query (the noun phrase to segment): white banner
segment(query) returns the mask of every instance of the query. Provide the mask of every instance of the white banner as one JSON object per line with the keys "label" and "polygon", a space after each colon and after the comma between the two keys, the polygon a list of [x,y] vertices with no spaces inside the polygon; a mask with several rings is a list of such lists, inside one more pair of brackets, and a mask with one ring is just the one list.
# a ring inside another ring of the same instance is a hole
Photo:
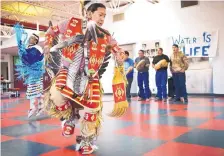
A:
{"label": "white banner", "polygon": [[186,56],[191,57],[215,57],[218,45],[218,31],[214,31],[212,32],[204,32],[200,34],[202,35],[196,36],[197,35],[193,36],[182,35],[174,36],[170,37],[169,40],[170,47],[172,47],[171,43],[172,44],[176,44],[179,45],[180,49]]}

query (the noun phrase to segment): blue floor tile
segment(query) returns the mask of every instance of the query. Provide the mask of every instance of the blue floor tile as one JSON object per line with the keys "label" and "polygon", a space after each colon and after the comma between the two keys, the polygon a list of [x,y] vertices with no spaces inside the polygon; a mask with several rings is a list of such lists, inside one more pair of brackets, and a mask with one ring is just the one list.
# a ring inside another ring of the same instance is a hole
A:
{"label": "blue floor tile", "polygon": [[182,135],[179,137],[175,139],[175,141],[180,142],[188,143],[192,144],[196,144],[206,146],[210,146],[220,148],[224,148],[224,131],[209,130],[201,129],[193,129],[193,130],[187,133]]}
{"label": "blue floor tile", "polygon": [[214,106],[190,106],[192,107],[188,107],[186,110],[192,111],[196,111],[200,112],[200,111],[215,112],[224,112],[224,107]]}
{"label": "blue floor tile", "polygon": [[138,104],[140,105],[135,105],[133,110],[132,108],[132,110],[133,113],[141,114],[145,114],[160,115],[165,115],[171,113],[169,112],[173,112],[177,110],[162,109],[159,109],[154,107],[149,104]]}
{"label": "blue floor tile", "polygon": [[1,109],[1,113],[5,113],[9,112],[9,110],[5,110]]}
{"label": "blue floor tile", "polygon": [[13,117],[12,119],[16,120],[25,121],[31,121],[29,122],[35,121],[39,121],[50,118],[51,117],[47,115],[43,115],[37,116],[33,115],[32,117],[28,118],[27,115],[25,116]]}
{"label": "blue floor tile", "polygon": [[156,117],[152,118],[144,123],[153,124],[167,125],[176,126],[181,126],[190,127],[194,127],[198,126],[204,122],[205,122],[208,120],[206,119],[191,118],[181,117],[165,116],[159,116],[158,118]]}
{"label": "blue floor tile", "polygon": [[224,103],[224,99],[211,99],[210,101],[212,102],[219,103]]}
{"label": "blue floor tile", "polygon": [[41,125],[36,122],[29,122],[31,123],[21,125],[17,125],[4,128],[1,129],[2,136],[3,135],[5,135],[15,137],[19,137],[28,135],[37,133],[53,129],[58,128],[58,126],[45,125],[43,124]]}
{"label": "blue floor tile", "polygon": [[57,147],[52,146],[44,144],[27,141],[22,140],[18,139],[14,140],[12,140],[4,142],[1,143],[1,152],[2,156],[39,156],[41,154],[52,151],[57,149]]}
{"label": "blue floor tile", "polygon": [[224,120],[224,113],[222,113],[216,117],[216,119],[220,119]]}

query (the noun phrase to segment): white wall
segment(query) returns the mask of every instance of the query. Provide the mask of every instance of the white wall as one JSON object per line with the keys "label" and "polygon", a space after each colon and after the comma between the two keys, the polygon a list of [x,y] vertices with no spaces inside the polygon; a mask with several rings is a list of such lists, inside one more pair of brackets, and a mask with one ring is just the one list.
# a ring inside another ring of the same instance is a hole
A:
{"label": "white wall", "polygon": [[[223,17],[224,13],[224,2],[202,1],[199,2],[199,5],[185,8],[181,8],[180,1],[169,1],[167,0],[155,5],[148,3],[144,1],[138,1],[125,10],[125,21],[118,22],[114,23],[110,20],[106,23],[106,27],[112,32],[115,32],[115,36],[118,42],[122,44],[127,43],[134,42],[138,43],[139,42],[150,40],[164,39],[171,36],[182,34],[192,35],[200,33],[204,31],[208,31],[219,30],[219,40],[217,56],[213,60],[213,92],[216,94],[224,94],[224,73],[220,72],[224,65],[224,43],[224,23]],[[167,47],[165,43],[161,43],[165,51],[171,51],[171,47]]]}

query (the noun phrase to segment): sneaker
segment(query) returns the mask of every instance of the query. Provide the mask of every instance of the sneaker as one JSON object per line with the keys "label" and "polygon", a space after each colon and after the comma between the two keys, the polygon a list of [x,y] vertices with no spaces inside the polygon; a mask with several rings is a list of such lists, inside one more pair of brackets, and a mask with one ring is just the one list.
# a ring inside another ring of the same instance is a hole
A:
{"label": "sneaker", "polygon": [[167,102],[167,98],[165,98],[164,97],[163,102]]}
{"label": "sneaker", "polygon": [[180,102],[181,101],[180,98],[174,98],[173,102]]}
{"label": "sneaker", "polygon": [[187,103],[188,103],[188,98],[184,98],[184,102]]}
{"label": "sneaker", "polygon": [[86,155],[84,154],[89,154],[93,153],[94,150],[92,146],[89,142],[86,142],[82,141],[81,144],[81,149],[80,147],[81,154]]}
{"label": "sneaker", "polygon": [[28,118],[29,118],[35,114],[36,112],[36,108],[32,108],[34,109],[30,109],[28,112]]}
{"label": "sneaker", "polygon": [[172,97],[168,97],[170,98],[167,100],[172,101],[176,98]]}
{"label": "sneaker", "polygon": [[151,100],[148,98],[144,101],[149,102]]}
{"label": "sneaker", "polygon": [[156,96],[155,101],[162,101],[162,99],[158,97],[157,98]]}
{"label": "sneaker", "polygon": [[[99,149],[99,147],[95,145],[91,145],[91,147],[93,151],[91,152],[93,152]],[[76,151],[82,150],[81,149],[81,143],[77,143],[75,149],[76,147]],[[82,154],[83,154],[83,153],[82,152]]]}
{"label": "sneaker", "polygon": [[181,97],[180,100],[183,104],[185,101],[183,97]]}
{"label": "sneaker", "polygon": [[145,100],[140,97],[138,97],[138,101],[142,101]]}

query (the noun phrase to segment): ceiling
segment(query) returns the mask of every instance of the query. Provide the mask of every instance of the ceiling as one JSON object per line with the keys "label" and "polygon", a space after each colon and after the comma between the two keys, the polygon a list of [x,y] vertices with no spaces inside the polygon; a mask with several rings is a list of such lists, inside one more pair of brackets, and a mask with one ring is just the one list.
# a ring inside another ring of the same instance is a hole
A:
{"label": "ceiling", "polygon": [[[7,24],[2,22],[3,21],[2,19],[6,19],[28,23],[32,23],[36,25],[48,26],[50,20],[51,22],[52,20],[53,25],[57,24],[59,22],[70,18],[73,16],[77,17],[81,17],[81,9],[80,0],[78,0],[50,1],[39,0],[33,1],[34,0],[26,1],[28,0],[21,1],[5,0],[1,0],[1,25],[5,25],[1,27],[1,34],[0,38],[3,42],[1,43],[8,43],[8,40],[12,37],[14,33],[12,27],[8,27]],[[108,10],[113,11],[119,9],[119,7],[123,7],[133,3],[138,0],[91,0],[94,1],[99,1],[105,4],[108,9]],[[11,50],[2,49],[2,52],[7,53],[11,51]],[[148,1],[159,1],[157,0],[145,0]]]}
{"label": "ceiling", "polygon": [[37,22],[41,25],[48,25],[49,20],[50,20],[54,23],[58,23],[58,22],[69,18],[72,16],[80,16],[79,9],[80,9],[80,5],[79,1],[63,1],[65,2],[59,1],[1,1],[1,18],[5,18],[19,21],[30,22],[36,23]]}
{"label": "ceiling", "polygon": [[[55,25],[61,21],[63,21],[72,17],[73,16],[77,17],[81,17],[81,9],[80,0],[75,0],[53,1],[47,1],[41,0],[35,1],[31,0],[29,1],[23,0],[25,1],[2,0],[1,3],[1,35],[0,40],[5,41],[11,37],[14,33],[12,26],[16,23],[18,23],[16,21],[32,24],[33,30],[37,30],[38,25],[48,27],[49,21],[52,21],[53,25]],[[101,0],[101,2],[105,4],[108,8],[113,9],[118,7],[119,6],[123,6],[127,4],[135,2],[132,0]]]}
{"label": "ceiling", "polygon": [[[53,23],[59,23],[57,22],[62,21],[71,18],[72,16],[76,16],[81,17],[81,8],[80,1],[76,0],[72,0],[68,1],[69,0],[61,1],[45,1],[41,0],[37,1],[8,1],[10,0],[4,1],[5,0],[1,1],[1,18],[13,19],[13,20],[29,22],[37,22],[41,25],[48,25],[50,19]],[[133,0],[100,0],[109,8],[115,8],[119,6],[123,6],[127,4],[132,3],[135,1]]]}
{"label": "ceiling", "polygon": [[[81,12],[81,7],[80,2],[79,0],[75,0],[53,1],[46,1],[42,0],[34,1],[33,0],[27,1],[26,0],[22,1],[2,0],[4,1],[1,1],[1,25],[4,25],[5,27],[1,27],[1,39],[5,40],[13,34],[14,33],[9,31],[14,30],[6,27],[7,26],[13,27],[12,26],[18,22],[14,22],[12,21],[17,21],[32,24],[35,31],[38,25],[48,27],[49,23],[49,21],[52,21],[53,25],[55,25],[60,22],[75,16],[76,17],[82,17]],[[135,2],[132,0],[101,0],[107,7],[108,8],[113,10],[113,9],[118,7],[119,6],[124,6],[126,5]],[[94,0],[92,1],[96,1],[98,0]]]}

